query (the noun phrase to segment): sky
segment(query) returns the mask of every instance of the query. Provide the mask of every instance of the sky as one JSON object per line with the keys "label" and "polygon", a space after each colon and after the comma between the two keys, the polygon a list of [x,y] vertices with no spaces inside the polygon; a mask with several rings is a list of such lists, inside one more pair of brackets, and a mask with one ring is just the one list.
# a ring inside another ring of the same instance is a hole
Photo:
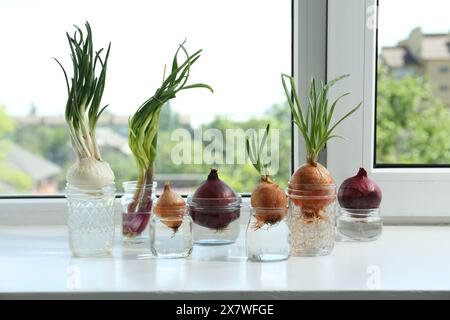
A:
{"label": "sky", "polygon": [[399,40],[406,39],[411,31],[417,27],[422,27],[423,33],[445,33],[450,31],[450,0],[379,0],[379,17],[378,22],[379,42],[379,46],[395,46]]}
{"label": "sky", "polygon": [[10,114],[19,115],[27,114],[31,104],[35,104],[42,115],[63,114],[66,100],[66,92],[63,74],[52,57],[56,57],[70,70],[69,49],[65,36],[65,31],[74,32],[73,23],[82,26],[87,19],[92,26],[95,48],[106,47],[110,40],[112,45],[103,104],[110,104],[109,110],[117,114],[128,115],[134,112],[144,101],[150,97],[161,83],[164,64],[170,64],[177,46],[186,38],[186,48],[192,53],[200,48],[204,50],[202,56],[192,68],[192,82],[206,82],[215,89],[214,95],[203,89],[190,90],[179,94],[172,104],[176,111],[189,115],[194,123],[208,122],[216,114],[228,115],[234,119],[244,119],[261,113],[275,103],[283,102],[285,98],[280,81],[281,72],[289,73],[291,61],[291,17],[289,0],[228,0],[224,1],[198,0],[120,1],[108,0],[0,0],[0,104],[4,104]]}
{"label": "sky", "polygon": [[[161,82],[164,63],[169,65],[178,44],[187,38],[186,48],[191,52],[203,48],[202,58],[192,67],[192,81],[209,83],[215,90],[215,94],[199,89],[183,92],[173,101],[172,106],[181,114],[189,115],[194,125],[210,121],[215,114],[222,114],[237,120],[259,115],[272,105],[285,100],[280,81],[280,72],[290,73],[291,43],[290,0],[121,0],[0,0],[0,104],[5,104],[10,115],[27,115],[32,104],[36,105],[40,115],[63,114],[66,100],[65,82],[61,71],[52,57],[56,57],[70,70],[69,49],[65,36],[66,31],[73,32],[73,23],[82,26],[87,19],[91,23],[94,35],[94,44],[97,48],[104,47],[111,41],[112,46],[103,104],[110,104],[109,110],[115,114],[128,115],[134,112],[142,102],[152,95]],[[400,40],[405,38],[414,27],[421,26],[425,32],[450,32],[450,0],[380,0],[379,33],[379,46],[394,45]]]}

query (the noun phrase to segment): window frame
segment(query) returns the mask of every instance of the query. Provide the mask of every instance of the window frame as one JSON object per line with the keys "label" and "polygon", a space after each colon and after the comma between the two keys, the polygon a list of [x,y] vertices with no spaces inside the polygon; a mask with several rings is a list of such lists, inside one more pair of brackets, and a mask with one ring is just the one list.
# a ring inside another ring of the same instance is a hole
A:
{"label": "window frame", "polygon": [[[419,221],[423,223],[450,223],[450,211],[447,204],[448,190],[450,190],[450,168],[427,168],[423,167],[381,168],[375,165],[376,82],[377,58],[377,25],[373,28],[367,28],[368,18],[372,18],[378,21],[378,0],[329,0],[328,6],[329,16],[328,32],[330,40],[328,44],[328,79],[344,73],[350,73],[351,77],[341,83],[330,92],[334,98],[341,92],[351,92],[351,96],[344,100],[342,106],[351,106],[363,101],[363,107],[348,119],[338,128],[336,133],[347,137],[348,141],[330,141],[327,150],[328,168],[334,175],[338,184],[346,178],[353,176],[361,165],[365,167],[372,178],[379,183],[383,191],[383,199],[381,207],[383,216],[390,221]],[[342,116],[348,108],[340,108],[335,117]]]}

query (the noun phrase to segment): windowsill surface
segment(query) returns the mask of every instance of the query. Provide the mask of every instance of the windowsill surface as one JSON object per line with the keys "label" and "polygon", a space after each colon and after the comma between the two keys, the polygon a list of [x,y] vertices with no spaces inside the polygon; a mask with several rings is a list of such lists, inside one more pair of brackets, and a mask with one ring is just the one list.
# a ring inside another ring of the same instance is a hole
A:
{"label": "windowsill surface", "polygon": [[196,245],[190,259],[158,260],[136,249],[125,249],[117,242],[111,258],[72,258],[68,250],[66,228],[62,226],[0,226],[0,298],[134,298],[151,298],[155,299],[176,298],[188,299],[193,298],[205,299],[222,298],[246,299],[341,298],[450,298],[450,227],[427,227],[386,226],[380,239],[374,242],[364,243],[337,242],[334,251],[330,256],[311,258],[291,258],[287,261],[271,263],[253,263],[246,260],[242,237],[236,245],[207,247]]}

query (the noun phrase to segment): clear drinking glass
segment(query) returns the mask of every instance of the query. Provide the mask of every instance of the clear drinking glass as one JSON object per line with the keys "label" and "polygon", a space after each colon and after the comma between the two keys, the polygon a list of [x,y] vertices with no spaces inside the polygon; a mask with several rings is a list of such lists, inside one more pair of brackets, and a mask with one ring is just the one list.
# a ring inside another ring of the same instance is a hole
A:
{"label": "clear drinking glass", "polygon": [[[157,198],[156,193],[157,182],[144,186],[138,186],[136,181],[128,181],[123,183],[124,194],[121,198],[122,214],[122,236],[125,244],[142,246],[143,247],[149,248],[150,238],[149,224],[153,206]],[[139,206],[135,205],[140,202]]]}
{"label": "clear drinking glass", "polygon": [[336,187],[334,184],[328,185],[301,185],[289,184],[288,192],[289,206],[289,223],[292,239],[292,256],[318,256],[330,254],[334,246],[335,236],[336,198]]}
{"label": "clear drinking glass", "polygon": [[110,254],[112,250],[114,238],[114,212],[115,186],[114,184],[102,187],[78,187],[68,184],[66,186],[66,195],[68,207],[68,219],[69,245],[73,256],[85,257],[90,256],[101,256]]}
{"label": "clear drinking glass", "polygon": [[339,216],[337,220],[337,230],[344,240],[357,241],[372,241],[378,239],[382,232],[382,221],[379,208],[371,209],[349,209],[341,208]]}
{"label": "clear drinking glass", "polygon": [[232,198],[222,198],[218,199],[210,198],[194,198],[190,195],[187,200],[189,213],[194,223],[193,226],[194,241],[196,244],[209,245],[221,245],[234,243],[239,235],[240,231],[240,221],[241,197],[238,193]]}
{"label": "clear drinking glass", "polygon": [[291,251],[291,237],[288,222],[287,208],[254,208],[250,206],[250,217],[246,233],[246,250],[248,259],[255,261],[279,261],[288,259]]}
{"label": "clear drinking glass", "polygon": [[193,242],[192,219],[187,213],[186,207],[182,208],[173,209],[164,209],[165,215],[163,217],[154,213],[151,218],[150,223],[150,247],[152,252],[156,257],[167,258],[183,258],[188,256],[191,254],[193,247]]}

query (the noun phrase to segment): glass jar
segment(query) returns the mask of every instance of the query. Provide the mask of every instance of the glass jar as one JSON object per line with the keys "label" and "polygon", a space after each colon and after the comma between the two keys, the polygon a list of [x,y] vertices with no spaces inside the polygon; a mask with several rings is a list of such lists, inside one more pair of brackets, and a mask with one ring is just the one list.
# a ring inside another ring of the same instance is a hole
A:
{"label": "glass jar", "polygon": [[248,259],[255,261],[279,261],[288,259],[290,254],[291,246],[291,238],[287,216],[288,208],[254,208],[250,206],[250,217],[246,232],[246,250]]}
{"label": "glass jar", "polygon": [[336,187],[334,184],[328,185],[300,185],[290,184],[287,190],[289,202],[289,224],[291,232],[292,242],[292,250],[291,254],[294,256],[318,256],[330,254],[334,246],[335,238],[336,197]]}
{"label": "glass jar", "polygon": [[66,196],[68,207],[68,224],[69,246],[73,256],[83,257],[108,255],[112,252],[114,237],[114,212],[115,186],[114,184],[102,187],[79,187],[68,184],[66,186]]}
{"label": "glass jar", "polygon": [[193,247],[192,219],[187,213],[186,207],[181,208],[164,209],[165,216],[161,216],[154,213],[151,218],[150,223],[150,247],[154,256],[164,258],[181,258],[189,256],[191,254]]}
{"label": "glass jar", "polygon": [[157,185],[156,181],[151,184],[138,186],[136,181],[123,182],[124,194],[121,198],[122,214],[122,236],[125,244],[132,245],[137,245],[141,247],[149,248],[150,240],[149,225],[153,204],[156,200],[156,189]]}
{"label": "glass jar", "polygon": [[194,198],[190,195],[187,200],[189,213],[194,223],[193,228],[194,241],[196,244],[209,245],[221,245],[234,243],[239,235],[240,231],[240,221],[241,197],[238,193],[232,198]]}
{"label": "glass jar", "polygon": [[339,235],[343,237],[343,240],[358,241],[372,241],[378,239],[382,232],[382,221],[379,208],[371,209],[349,209],[341,208],[339,216],[337,220],[337,230]]}

